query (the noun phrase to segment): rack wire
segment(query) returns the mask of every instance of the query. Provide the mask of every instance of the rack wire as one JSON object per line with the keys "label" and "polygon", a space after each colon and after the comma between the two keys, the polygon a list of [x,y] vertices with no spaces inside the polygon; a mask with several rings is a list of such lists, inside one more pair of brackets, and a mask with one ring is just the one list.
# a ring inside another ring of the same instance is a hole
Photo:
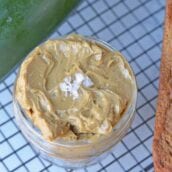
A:
{"label": "rack wire", "polygon": [[138,172],[153,172],[152,153],[152,141],[154,126],[154,119],[157,95],[161,49],[164,15],[164,10],[165,2],[161,0],[85,0],[80,5],[50,37],[56,37],[73,32],[85,35],[94,36],[99,38],[109,43],[118,50],[123,53],[133,68],[136,75],[138,86],[138,99],[136,112],[136,116],[131,128],[123,139],[105,159],[94,165],[89,167],[77,170],[65,169],[50,163],[40,158],[29,143],[28,143],[15,123],[14,114],[12,107],[12,96],[13,84],[16,76],[17,70],[8,76],[0,85],[0,172],[6,172],[10,171],[15,172],[70,172],[74,171],[81,172]]}

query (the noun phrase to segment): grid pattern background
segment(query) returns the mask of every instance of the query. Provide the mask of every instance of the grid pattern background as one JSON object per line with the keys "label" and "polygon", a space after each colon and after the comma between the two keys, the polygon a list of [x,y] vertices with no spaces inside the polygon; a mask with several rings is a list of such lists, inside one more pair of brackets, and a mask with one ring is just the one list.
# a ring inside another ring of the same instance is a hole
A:
{"label": "grid pattern background", "polygon": [[109,43],[124,54],[133,68],[137,79],[139,93],[136,112],[136,116],[131,128],[123,139],[107,157],[100,162],[92,166],[78,170],[64,169],[50,163],[40,158],[35,152],[29,143],[28,143],[15,123],[14,114],[12,107],[12,95],[13,83],[15,79],[17,70],[15,71],[6,78],[0,85],[0,171],[3,172],[9,171],[22,172],[36,172],[40,171],[45,172],[67,172],[71,171],[82,172],[125,172],[123,171],[132,172],[153,172],[152,153],[152,140],[154,125],[154,119],[158,85],[161,48],[163,30],[164,10],[165,2],[162,0],[85,0],[80,5],[50,37],[55,37],[73,32],[97,37]]}

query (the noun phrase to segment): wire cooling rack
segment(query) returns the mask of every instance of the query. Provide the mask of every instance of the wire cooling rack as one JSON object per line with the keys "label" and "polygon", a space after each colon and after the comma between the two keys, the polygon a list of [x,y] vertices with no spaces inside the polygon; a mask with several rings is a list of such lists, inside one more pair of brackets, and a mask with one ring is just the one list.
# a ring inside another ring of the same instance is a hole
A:
{"label": "wire cooling rack", "polygon": [[80,5],[56,31],[51,37],[67,34],[73,32],[97,37],[109,43],[124,54],[133,68],[137,78],[139,92],[137,105],[136,116],[131,128],[123,139],[115,148],[111,154],[106,158],[93,166],[77,170],[65,169],[52,164],[40,158],[35,152],[31,146],[26,140],[16,125],[14,117],[14,113],[12,107],[12,93],[13,85],[16,75],[16,71],[11,74],[5,81],[0,84],[0,172],[12,171],[19,172],[36,172],[40,171],[45,172],[65,172],[69,171],[86,172],[125,172],[153,172],[152,153],[152,139],[154,127],[154,120],[159,74],[159,69],[163,28],[164,10],[164,0],[85,0]]}

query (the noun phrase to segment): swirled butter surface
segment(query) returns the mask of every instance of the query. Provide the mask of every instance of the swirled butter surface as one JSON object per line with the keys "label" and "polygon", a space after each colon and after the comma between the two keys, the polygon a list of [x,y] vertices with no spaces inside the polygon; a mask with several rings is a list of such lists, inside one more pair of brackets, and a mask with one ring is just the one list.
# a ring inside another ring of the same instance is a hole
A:
{"label": "swirled butter surface", "polygon": [[71,35],[65,38],[54,40],[50,40],[35,48],[22,63],[16,85],[15,95],[19,103],[36,127],[39,128],[43,136],[47,140],[54,140],[60,138],[71,140],[84,139],[89,139],[103,135],[108,134],[119,120],[125,110],[131,99],[133,88],[133,75],[127,63],[119,52],[114,52],[107,48],[93,41],[89,41],[78,35]]}

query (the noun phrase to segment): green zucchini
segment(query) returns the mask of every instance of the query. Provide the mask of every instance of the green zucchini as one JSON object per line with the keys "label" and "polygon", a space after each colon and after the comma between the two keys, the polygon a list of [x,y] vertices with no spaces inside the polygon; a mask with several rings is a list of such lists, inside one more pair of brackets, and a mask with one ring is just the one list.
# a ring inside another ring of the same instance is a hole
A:
{"label": "green zucchini", "polygon": [[1,81],[8,72],[19,62],[20,62],[22,58],[26,56],[27,53],[37,45],[51,33],[57,26],[69,13],[79,2],[79,0],[0,0],[0,79]]}

